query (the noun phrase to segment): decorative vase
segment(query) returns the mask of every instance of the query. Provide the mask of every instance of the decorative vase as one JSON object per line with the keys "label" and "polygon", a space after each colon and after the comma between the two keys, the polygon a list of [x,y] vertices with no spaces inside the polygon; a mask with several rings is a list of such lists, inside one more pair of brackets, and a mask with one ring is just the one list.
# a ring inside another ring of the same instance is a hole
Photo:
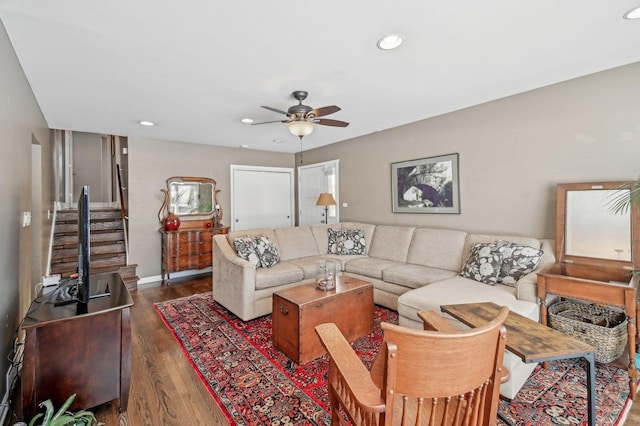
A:
{"label": "decorative vase", "polygon": [[180,221],[179,217],[172,213],[170,213],[164,221],[164,226],[166,230],[170,231],[174,231],[179,229],[180,225]]}

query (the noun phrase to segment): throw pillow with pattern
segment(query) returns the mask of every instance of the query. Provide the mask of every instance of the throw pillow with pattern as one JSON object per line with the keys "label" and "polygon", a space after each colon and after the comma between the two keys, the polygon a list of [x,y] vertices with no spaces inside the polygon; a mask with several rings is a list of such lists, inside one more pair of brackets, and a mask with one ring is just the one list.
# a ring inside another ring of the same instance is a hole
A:
{"label": "throw pillow with pattern", "polygon": [[337,254],[338,246],[339,241],[343,238],[343,232],[341,229],[331,228],[327,228],[328,236],[328,247],[327,254]]}
{"label": "throw pillow with pattern", "polygon": [[261,267],[265,268],[269,268],[275,265],[279,262],[279,253],[277,248],[275,244],[264,234],[260,234],[260,235],[253,237],[253,239],[256,249],[257,254],[260,260]]}
{"label": "throw pillow with pattern", "polygon": [[235,238],[233,242],[238,256],[252,263],[256,267],[260,267],[260,260],[256,251],[255,244],[253,238],[245,235],[240,237]]}
{"label": "throw pillow with pattern", "polygon": [[519,279],[535,270],[539,263],[544,251],[528,246],[524,246],[506,241],[499,241],[498,244],[502,249],[503,259],[499,281],[508,286],[514,287]]}
{"label": "throw pillow with pattern", "polygon": [[500,275],[502,263],[502,248],[492,243],[485,244],[483,243],[477,243],[472,247],[469,258],[465,264],[460,274],[461,276],[475,280],[486,284],[493,285],[497,284]]}
{"label": "throw pillow with pattern", "polygon": [[366,245],[365,238],[363,230],[357,229],[347,229],[343,231],[343,238],[338,242],[337,249],[337,254],[342,255],[366,255]]}

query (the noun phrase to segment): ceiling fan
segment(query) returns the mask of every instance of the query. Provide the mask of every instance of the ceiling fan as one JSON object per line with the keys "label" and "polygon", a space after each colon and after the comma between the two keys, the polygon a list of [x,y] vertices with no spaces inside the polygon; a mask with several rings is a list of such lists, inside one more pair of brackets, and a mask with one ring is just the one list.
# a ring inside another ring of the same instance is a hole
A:
{"label": "ceiling fan", "polygon": [[308,91],[297,90],[292,93],[293,97],[300,103],[289,108],[286,112],[278,109],[266,106],[261,107],[277,113],[285,115],[289,118],[285,120],[279,120],[257,123],[252,123],[256,125],[278,122],[286,123],[290,132],[301,139],[314,131],[315,124],[338,127],[347,127],[349,123],[342,121],[323,118],[319,118],[327,115],[332,114],[341,110],[338,106],[333,105],[315,109],[302,103],[308,96]]}

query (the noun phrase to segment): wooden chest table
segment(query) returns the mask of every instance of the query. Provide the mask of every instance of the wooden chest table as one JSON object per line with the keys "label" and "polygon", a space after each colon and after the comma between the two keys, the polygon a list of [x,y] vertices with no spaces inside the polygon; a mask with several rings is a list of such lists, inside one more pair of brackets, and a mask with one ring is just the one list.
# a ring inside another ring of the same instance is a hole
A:
{"label": "wooden chest table", "polygon": [[273,344],[297,364],[304,364],[322,355],[325,351],[315,331],[315,326],[327,322],[335,323],[348,341],[352,341],[359,337],[369,334],[373,329],[373,287],[371,283],[345,276],[339,276],[335,289],[327,291],[317,289],[315,283],[300,286],[273,293]]}

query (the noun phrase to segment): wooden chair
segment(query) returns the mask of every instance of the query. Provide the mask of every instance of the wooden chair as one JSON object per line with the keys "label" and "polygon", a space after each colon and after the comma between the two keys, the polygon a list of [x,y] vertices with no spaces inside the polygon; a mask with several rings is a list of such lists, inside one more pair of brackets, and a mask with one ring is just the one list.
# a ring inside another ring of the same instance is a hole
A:
{"label": "wooden chair", "polygon": [[[328,389],[333,425],[346,424],[345,414],[354,425],[454,425],[475,426],[496,424],[501,374],[506,341],[506,331],[503,325],[509,311],[504,306],[496,318],[484,327],[461,331],[450,331],[416,330],[382,322],[384,342],[369,372],[334,323],[318,324],[316,331],[329,355]],[[437,324],[428,326],[438,327],[439,320],[431,313],[426,316]]]}

